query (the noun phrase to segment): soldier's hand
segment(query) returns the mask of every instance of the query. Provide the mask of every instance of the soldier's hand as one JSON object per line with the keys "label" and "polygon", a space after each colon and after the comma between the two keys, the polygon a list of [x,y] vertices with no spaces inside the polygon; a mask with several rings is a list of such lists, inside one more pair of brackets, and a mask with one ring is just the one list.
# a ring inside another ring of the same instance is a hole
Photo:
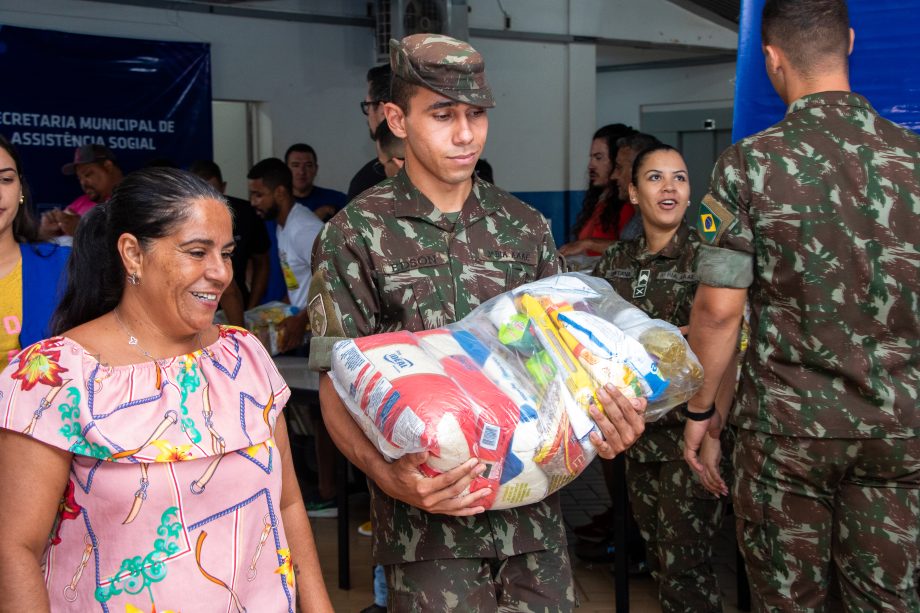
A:
{"label": "soldier's hand", "polygon": [[592,406],[589,412],[603,435],[599,436],[595,431],[590,434],[590,440],[597,449],[600,456],[606,459],[610,459],[623,452],[635,443],[644,431],[645,427],[644,413],[647,403],[645,399],[627,399],[614,385],[608,385],[597,390],[597,397],[603,406],[603,412]]}
{"label": "soldier's hand", "polygon": [[712,427],[711,420],[697,421],[687,419],[684,432],[684,458],[693,470],[702,477],[704,467],[699,458],[699,452],[701,448],[704,437],[707,435],[707,431]]}
{"label": "soldier's hand", "polygon": [[491,490],[487,488],[464,494],[471,482],[485,470],[486,465],[473,458],[453,469],[435,477],[429,477],[422,473],[419,467],[428,460],[428,452],[407,454],[390,465],[390,478],[388,483],[377,483],[388,495],[428,512],[459,516],[467,516],[484,512],[485,508],[480,503],[482,499],[490,494]]}
{"label": "soldier's hand", "polygon": [[700,477],[703,486],[709,491],[717,496],[728,496],[728,488],[720,473],[719,468],[722,456],[721,443],[718,430],[710,429],[704,437],[700,447],[699,459],[703,467]]}

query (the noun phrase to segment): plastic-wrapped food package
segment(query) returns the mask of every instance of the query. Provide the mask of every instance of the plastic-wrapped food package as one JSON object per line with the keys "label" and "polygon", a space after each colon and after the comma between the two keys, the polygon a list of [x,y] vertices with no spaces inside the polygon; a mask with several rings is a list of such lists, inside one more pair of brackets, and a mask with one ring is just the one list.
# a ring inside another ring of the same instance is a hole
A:
{"label": "plastic-wrapped food package", "polygon": [[265,303],[244,312],[245,327],[251,332],[257,336],[271,355],[276,355],[278,351],[278,341],[279,329],[277,325],[283,320],[298,313],[299,309],[289,304],[277,301]]}
{"label": "plastic-wrapped food package", "polygon": [[418,334],[402,331],[337,342],[334,347],[331,376],[335,388],[366,435],[384,455],[393,460],[411,452],[430,451],[429,458],[421,470],[434,477],[476,456],[488,469],[470,484],[470,492],[489,487],[492,493],[482,501],[486,508],[502,509],[536,502],[575,479],[597,454],[588,436],[598,429],[588,411],[600,386],[611,382],[627,396],[647,398],[646,421],[653,421],[694,395],[702,383],[704,373],[676,326],[651,318],[618,296],[605,280],[570,272],[530,283],[485,302],[460,322]]}

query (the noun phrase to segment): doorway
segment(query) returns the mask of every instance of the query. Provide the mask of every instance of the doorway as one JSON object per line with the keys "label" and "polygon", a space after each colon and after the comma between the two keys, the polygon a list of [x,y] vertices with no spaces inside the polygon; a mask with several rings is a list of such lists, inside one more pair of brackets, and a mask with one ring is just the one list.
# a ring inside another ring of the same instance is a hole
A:
{"label": "doorway", "polygon": [[256,162],[271,155],[271,126],[270,121],[258,102],[248,101],[212,100],[213,131],[213,159],[220,166],[224,179],[227,183],[227,194],[248,200],[247,173]]}
{"label": "doorway", "polygon": [[726,106],[719,106],[717,102],[710,102],[707,107],[696,103],[691,104],[643,105],[640,111],[641,130],[680,150],[687,164],[691,187],[691,204],[687,213],[688,222],[695,226],[699,203],[708,191],[712,169],[719,156],[731,143],[733,111],[729,100]]}

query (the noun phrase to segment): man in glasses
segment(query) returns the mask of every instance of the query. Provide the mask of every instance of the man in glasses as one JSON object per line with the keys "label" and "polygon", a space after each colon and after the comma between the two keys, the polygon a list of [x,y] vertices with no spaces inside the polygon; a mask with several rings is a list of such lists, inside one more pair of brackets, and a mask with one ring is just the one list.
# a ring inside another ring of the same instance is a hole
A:
{"label": "man in glasses", "polygon": [[[390,88],[391,70],[389,64],[372,67],[367,74],[368,90],[364,100],[360,104],[361,111],[366,117],[370,138],[375,141],[375,132],[380,124],[385,120],[383,112],[383,105],[390,100]],[[369,161],[358,171],[350,182],[347,197],[349,201],[365,190],[375,185],[387,177],[383,168],[375,157]]]}

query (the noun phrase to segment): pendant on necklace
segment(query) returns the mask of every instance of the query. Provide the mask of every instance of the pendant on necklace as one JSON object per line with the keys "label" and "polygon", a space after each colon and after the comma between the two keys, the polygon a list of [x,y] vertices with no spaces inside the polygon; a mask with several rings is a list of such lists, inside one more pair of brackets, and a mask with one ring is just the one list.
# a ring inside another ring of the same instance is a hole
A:
{"label": "pendant on necklace", "polygon": [[138,345],[138,341],[135,336],[129,335],[129,339],[128,341],[130,345]]}

